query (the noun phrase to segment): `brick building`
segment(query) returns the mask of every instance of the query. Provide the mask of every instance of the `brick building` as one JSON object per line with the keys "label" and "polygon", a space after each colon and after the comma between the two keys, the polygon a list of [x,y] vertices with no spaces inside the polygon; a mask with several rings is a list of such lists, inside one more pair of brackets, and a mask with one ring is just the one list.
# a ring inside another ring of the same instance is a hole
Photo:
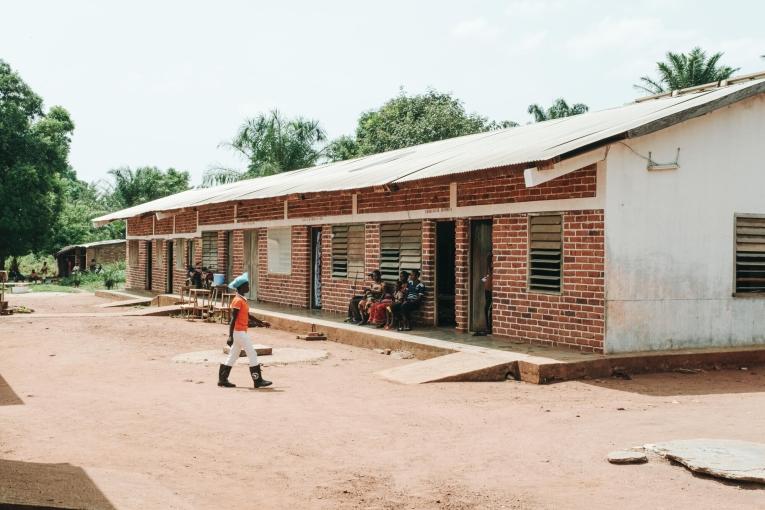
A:
{"label": "brick building", "polygon": [[121,239],[109,240],[67,246],[58,251],[55,256],[57,261],[58,271],[58,275],[62,277],[68,276],[74,266],[78,266],[83,269],[87,269],[92,261],[102,265],[125,260],[126,254],[126,241]]}
{"label": "brick building", "polygon": [[95,219],[97,225],[118,219],[127,219],[127,287],[175,293],[184,282],[187,265],[204,266],[231,277],[248,270],[253,281],[251,300],[344,313],[350,297],[363,285],[365,273],[378,268],[392,281],[400,269],[419,268],[429,292],[419,322],[473,332],[484,328],[484,290],[480,278],[486,271],[489,253],[493,264],[493,329],[496,336],[599,352],[610,352],[765,343],[765,325],[752,319],[765,313],[765,173],[761,169],[765,149],[758,138],[765,129],[765,80],[760,75],[702,88],[649,98],[623,107],[519,127],[456,138],[370,156],[204,189],[195,189]]}

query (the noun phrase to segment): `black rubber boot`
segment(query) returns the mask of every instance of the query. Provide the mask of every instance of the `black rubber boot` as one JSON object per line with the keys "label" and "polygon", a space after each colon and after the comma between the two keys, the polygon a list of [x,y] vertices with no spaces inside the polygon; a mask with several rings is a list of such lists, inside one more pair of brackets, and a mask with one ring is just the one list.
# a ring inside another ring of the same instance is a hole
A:
{"label": "black rubber boot", "polygon": [[261,372],[261,365],[255,366],[250,366],[250,370],[251,376],[253,380],[255,388],[261,388],[269,386],[273,383],[264,379],[263,378]]}
{"label": "black rubber boot", "polygon": [[228,366],[222,363],[219,367],[219,375],[218,386],[223,387],[236,387],[235,384],[229,382],[228,377],[231,371],[232,367]]}

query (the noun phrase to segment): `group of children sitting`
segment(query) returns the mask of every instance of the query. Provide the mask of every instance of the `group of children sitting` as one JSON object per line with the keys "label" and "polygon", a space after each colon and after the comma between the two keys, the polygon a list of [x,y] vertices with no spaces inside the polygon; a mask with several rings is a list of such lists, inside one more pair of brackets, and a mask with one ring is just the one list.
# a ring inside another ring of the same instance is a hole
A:
{"label": "group of children sitting", "polygon": [[419,280],[420,272],[417,268],[410,272],[401,271],[398,280],[392,289],[387,288],[379,270],[375,270],[368,274],[372,279],[369,287],[365,287],[363,295],[354,296],[349,303],[348,318],[349,322],[361,325],[370,324],[375,325],[379,328],[391,329],[395,328],[399,331],[411,331],[412,313],[420,308],[425,296],[425,285]]}

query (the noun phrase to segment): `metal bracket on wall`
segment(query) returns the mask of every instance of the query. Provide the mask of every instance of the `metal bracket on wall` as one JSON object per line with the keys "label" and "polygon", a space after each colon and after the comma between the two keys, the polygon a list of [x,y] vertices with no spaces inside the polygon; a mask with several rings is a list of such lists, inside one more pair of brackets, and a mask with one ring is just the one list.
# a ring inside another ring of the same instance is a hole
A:
{"label": "metal bracket on wall", "polygon": [[650,151],[648,154],[648,158],[647,171],[656,171],[675,170],[679,168],[679,160],[680,148],[678,147],[677,149],[675,161],[667,163],[661,163],[655,162],[652,158],[652,154]]}

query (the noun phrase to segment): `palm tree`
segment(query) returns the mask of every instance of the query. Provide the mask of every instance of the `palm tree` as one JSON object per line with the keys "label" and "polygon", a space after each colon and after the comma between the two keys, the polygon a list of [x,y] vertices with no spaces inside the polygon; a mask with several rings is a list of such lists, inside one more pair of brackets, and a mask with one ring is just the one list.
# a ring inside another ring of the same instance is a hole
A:
{"label": "palm tree", "polygon": [[727,66],[717,65],[724,53],[718,52],[708,57],[705,51],[699,47],[695,47],[688,53],[679,53],[667,52],[665,62],[657,62],[659,76],[656,80],[647,76],[640,77],[641,83],[634,85],[636,89],[652,94],[658,94],[719,81],[727,79],[740,69]]}
{"label": "palm tree", "polygon": [[244,122],[231,142],[223,145],[243,155],[248,161],[247,169],[243,172],[224,168],[212,168],[207,171],[203,179],[203,186],[226,183],[246,178],[263,176],[313,166],[321,156],[324,150],[318,146],[326,141],[326,134],[318,121],[301,118],[286,119],[278,110],[273,110],[266,114],[261,114]]}
{"label": "palm tree", "polygon": [[557,98],[550,108],[545,109],[537,104],[531,104],[528,108],[528,113],[534,116],[535,121],[538,122],[565,117],[581,114],[586,112],[590,109],[588,106],[582,103],[578,103],[570,105],[562,98]]}

